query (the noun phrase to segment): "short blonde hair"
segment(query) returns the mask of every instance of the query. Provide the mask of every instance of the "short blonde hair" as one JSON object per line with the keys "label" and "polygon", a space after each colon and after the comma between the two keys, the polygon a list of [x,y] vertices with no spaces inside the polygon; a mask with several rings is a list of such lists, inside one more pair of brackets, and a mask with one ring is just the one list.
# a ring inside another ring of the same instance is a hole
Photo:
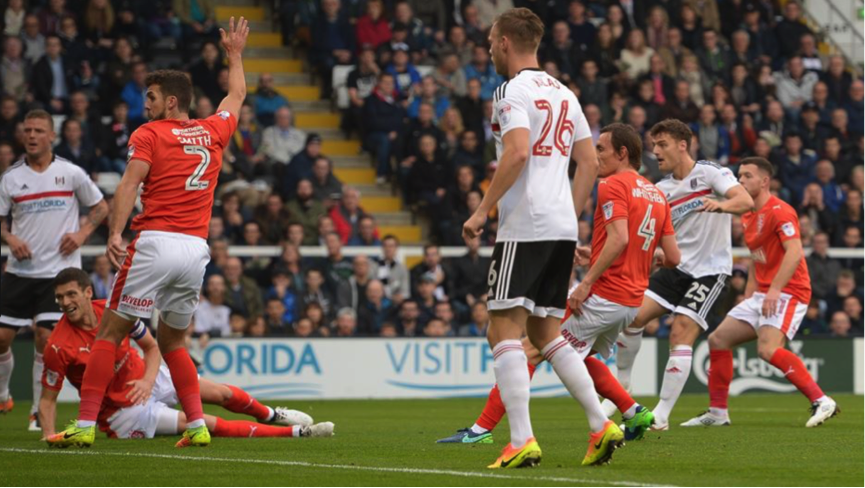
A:
{"label": "short blonde hair", "polygon": [[519,50],[526,52],[536,52],[544,33],[544,25],[540,18],[530,10],[526,8],[514,8],[500,15],[496,20],[497,32],[500,37],[507,37],[515,46]]}

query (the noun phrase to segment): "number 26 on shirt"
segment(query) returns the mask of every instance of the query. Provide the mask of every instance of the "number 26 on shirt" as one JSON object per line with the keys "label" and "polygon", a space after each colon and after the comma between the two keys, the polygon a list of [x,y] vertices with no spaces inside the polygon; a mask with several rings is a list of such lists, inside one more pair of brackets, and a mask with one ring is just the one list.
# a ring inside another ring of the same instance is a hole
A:
{"label": "number 26 on shirt", "polygon": [[[568,114],[569,102],[566,100],[561,102],[561,105],[553,137],[553,144],[558,151],[565,157],[569,156],[570,144],[570,140],[564,137],[566,132],[574,133],[574,123],[568,119]],[[551,130],[553,121],[553,107],[548,100],[535,100],[535,106],[540,110],[546,112],[546,118],[538,140],[532,147],[532,155],[539,156],[550,156],[553,150],[553,146],[545,144]]]}

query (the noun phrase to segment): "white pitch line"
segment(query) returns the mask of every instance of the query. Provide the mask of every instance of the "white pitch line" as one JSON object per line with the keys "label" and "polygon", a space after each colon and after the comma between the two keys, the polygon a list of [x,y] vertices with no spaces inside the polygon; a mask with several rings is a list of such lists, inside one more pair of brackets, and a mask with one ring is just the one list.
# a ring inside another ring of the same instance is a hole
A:
{"label": "white pitch line", "polygon": [[671,486],[627,481],[541,476],[512,476],[493,473],[485,473],[465,471],[412,468],[397,468],[366,466],[322,464],[302,461],[292,461],[236,458],[222,458],[202,456],[193,456],[147,453],[86,451],[76,450],[52,450],[9,448],[0,448],[0,452],[27,454],[56,455],[137,457],[187,461],[252,464],[286,466],[380,472],[391,473],[452,476],[474,478],[535,481],[544,481],[568,484],[585,484],[593,486],[606,486],[611,485],[632,487]]}

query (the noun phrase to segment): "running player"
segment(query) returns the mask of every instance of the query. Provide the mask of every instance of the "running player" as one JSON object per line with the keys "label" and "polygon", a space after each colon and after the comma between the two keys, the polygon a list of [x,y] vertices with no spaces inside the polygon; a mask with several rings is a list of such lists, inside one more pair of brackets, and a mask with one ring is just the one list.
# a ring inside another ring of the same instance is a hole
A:
{"label": "running player", "polygon": [[[186,428],[185,414],[173,408],[178,402],[168,369],[160,365],[160,355],[156,342],[142,323],[138,322],[131,334],[143,351],[144,359],[130,345],[129,338],[124,338],[118,348],[119,368],[108,390],[98,418],[100,430],[115,438],[151,438],[155,435],[177,434]],[[55,439],[55,422],[56,402],[65,378],[80,392],[83,375],[105,308],[105,300],[92,301],[93,291],[89,276],[78,268],[67,268],[59,273],[54,281],[54,295],[64,314],[49,338],[46,347],[42,397],[38,406],[43,435],[51,446],[66,447],[75,443],[75,439]],[[252,416],[258,422],[242,421],[229,421],[205,414],[205,421],[216,437],[316,437],[332,435],[333,424],[328,422],[312,425],[312,419],[305,413],[279,407],[273,408],[263,405],[239,388],[201,379],[201,397],[203,402],[222,406],[230,411]]]}
{"label": "running player", "polygon": [[[509,418],[511,441],[490,468],[513,468],[537,465],[540,461],[541,450],[533,434],[529,413],[529,376],[526,366],[527,358],[520,340],[524,333],[550,363],[573,397],[581,403],[586,411],[592,433],[586,459],[593,463],[606,458],[623,439],[622,431],[604,416],[590,376],[582,359],[560,334],[559,324],[565,313],[570,273],[576,247],[577,220],[594,185],[598,166],[589,128],[578,101],[570,90],[538,67],[537,49],[544,32],[543,22],[527,8],[510,9],[496,20],[489,35],[490,51],[497,72],[511,79],[495,90],[491,125],[494,133],[499,167],[479,207],[464,225],[463,236],[467,241],[480,235],[490,210],[497,205],[499,216],[498,237],[488,278],[490,321],[488,339],[494,355],[494,371]],[[569,188],[567,171],[570,157],[579,162],[573,187]]]}
{"label": "running player", "polygon": [[[570,295],[572,305],[561,325],[563,335],[584,359],[598,393],[616,404],[624,417],[626,440],[638,440],[652,424],[652,413],[635,402],[621,386],[605,365],[593,356],[596,352],[608,359],[619,333],[634,320],[648,282],[655,250],[659,242],[664,251],[664,265],[670,267],[678,265],[680,254],[674,235],[669,208],[664,197],[655,186],[638,174],[641,163],[642,145],[641,139],[634,129],[622,124],[613,124],[602,129],[597,146],[601,180],[598,186],[598,200],[595,216],[590,268],[585,278]],[[438,442],[443,443],[492,443],[491,432],[505,414],[498,388],[494,387],[482,414],[473,426]],[[529,358],[529,376],[543,359],[529,341],[524,340],[523,345]]]}
{"label": "running player", "polygon": [[774,172],[773,165],[763,158],[753,157],[741,160],[739,180],[754,200],[756,209],[742,216],[746,244],[751,253],[751,261],[744,301],[731,310],[719,327],[709,336],[710,360],[709,381],[710,407],[708,411],[682,424],[686,427],[697,426],[722,426],[731,425],[727,409],[730,384],[733,376],[733,348],[747,342],[756,340],[759,357],[774,366],[812,402],[811,415],[805,427],[815,427],[840,412],[836,402],[825,394],[811,376],[798,356],[785,348],[786,342],[793,339],[806,313],[811,296],[811,282],[802,246],[798,217],[794,209],[789,205],[770,193],[770,185]]}
{"label": "running player", "polygon": [[[158,343],[187,419],[187,427],[177,447],[209,445],[210,439],[201,404],[197,371],[185,347],[185,331],[197,306],[206,265],[210,258],[206,240],[216,184],[222,165],[222,153],[237,126],[237,116],[246,94],[246,89],[241,56],[249,31],[247,22],[242,16],[236,25],[232,17],[227,31],[220,30],[228,62],[229,88],[215,115],[202,120],[189,119],[188,113],[192,95],[192,85],[184,72],[165,70],[148,74],[145,109],[151,121],[135,131],[130,138],[128,155],[129,163],[115,195],[106,254],[111,262],[120,269],[107,306],[111,313],[105,314],[83,378],[78,422],[63,433],[65,438],[75,438],[77,445],[91,445],[95,437],[95,426],[104,395],[113,378],[117,347],[131,332],[138,318],[149,318],[155,306],[159,311]],[[145,187],[141,197],[144,210],[131,224],[140,233],[124,251],[121,236],[142,182]]]}
{"label": "running player", "polygon": [[[671,173],[656,185],[666,196],[671,209],[676,238],[682,253],[681,263],[674,269],[661,269],[652,276],[636,319],[619,337],[620,346],[617,352],[618,379],[625,388],[629,388],[631,371],[647,323],[667,313],[674,314],[670,335],[670,356],[666,366],[658,404],[654,410],[654,430],[667,430],[670,414],[690,374],[693,345],[700,333],[708,328],[706,318],[723,290],[732,269],[731,214],[741,214],[753,208],[753,200],[728,169],[707,161],[695,161],[688,155],[693,132],[679,120],[667,119],[652,127],[653,150],[661,170]],[[613,412],[612,405],[606,404],[606,412]]]}
{"label": "running player", "polygon": [[[29,430],[39,431],[36,409],[40,395],[44,347],[51,330],[62,314],[54,300],[51,282],[59,271],[69,266],[82,267],[79,248],[104,220],[108,213],[108,206],[97,186],[80,167],[52,153],[55,136],[52,115],[42,110],[32,110],[24,119],[25,156],[6,171],[0,180],[0,235],[11,251],[6,271],[2,276],[0,300],[0,414],[11,411],[13,404],[8,388],[14,365],[11,344],[20,328],[34,324],[35,354],[32,372],[34,396]],[[87,219],[80,219],[79,205],[91,207]],[[11,233],[7,220],[11,216]]]}

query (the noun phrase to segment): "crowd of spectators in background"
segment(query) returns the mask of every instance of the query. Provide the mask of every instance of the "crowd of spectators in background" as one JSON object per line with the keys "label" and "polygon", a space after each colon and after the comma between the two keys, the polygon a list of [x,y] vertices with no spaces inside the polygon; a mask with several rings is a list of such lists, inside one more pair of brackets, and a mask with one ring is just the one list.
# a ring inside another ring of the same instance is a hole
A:
{"label": "crowd of spectators in background", "polygon": [[[735,170],[741,157],[766,156],[778,169],[772,191],[799,210],[804,245],[815,250],[808,260],[815,294],[801,334],[862,335],[862,259],[828,259],[827,247],[863,249],[863,80],[852,73],[841,55],[825,57],[795,0],[781,8],[766,0],[473,0],[469,1],[321,0],[275,1],[283,42],[306,54],[326,100],[339,95],[332,90],[334,68],[354,65],[345,82],[348,100],[340,126],[346,137],[358,136],[382,187],[395,189],[409,209],[426,218],[431,243],[462,246],[461,225],[477,207],[497,168],[491,121],[493,90],[504,81],[490,61],[486,36],[496,14],[515,6],[533,9],[549,26],[538,55],[541,67],[577,94],[595,139],[601,127],[614,121],[632,125],[644,138],[643,174],[655,182],[661,175],[651,150],[650,126],[667,117],[679,118],[693,127],[692,157],[711,160]],[[210,229],[211,255],[194,331],[205,336],[402,336],[484,336],[488,317],[483,306],[489,260],[478,255],[478,248],[494,244],[497,223],[493,212],[481,240],[470,244],[465,257],[442,259],[436,244],[425,247],[423,261],[409,270],[397,257],[399,239],[379,233],[375,216],[364,210],[358,189],[343,185],[333,173],[334,159],[322,152],[323,136],[294,127],[295,104],[277,91],[279,73],[260,73],[226,152]],[[227,70],[215,39],[217,27],[213,0],[5,0],[2,5],[3,54],[0,63],[0,173],[23,154],[21,120],[28,109],[44,108],[56,116],[60,128],[55,153],[83,167],[99,184],[124,171],[129,135],[145,121],[143,105],[146,72],[159,67],[186,68],[196,89],[191,116],[209,117],[227,90]],[[229,246],[280,245],[279,258],[229,257]],[[106,295],[114,275],[106,259],[90,262],[97,298]],[[748,268],[740,261],[730,282],[729,308],[741,297]],[[345,257],[345,246],[379,246],[377,257]],[[328,252],[325,258],[302,257],[301,246],[320,246]],[[744,246],[741,220],[733,218],[733,246]],[[581,219],[581,241],[590,242],[591,212]],[[97,244],[106,236],[97,232],[90,243]]]}

